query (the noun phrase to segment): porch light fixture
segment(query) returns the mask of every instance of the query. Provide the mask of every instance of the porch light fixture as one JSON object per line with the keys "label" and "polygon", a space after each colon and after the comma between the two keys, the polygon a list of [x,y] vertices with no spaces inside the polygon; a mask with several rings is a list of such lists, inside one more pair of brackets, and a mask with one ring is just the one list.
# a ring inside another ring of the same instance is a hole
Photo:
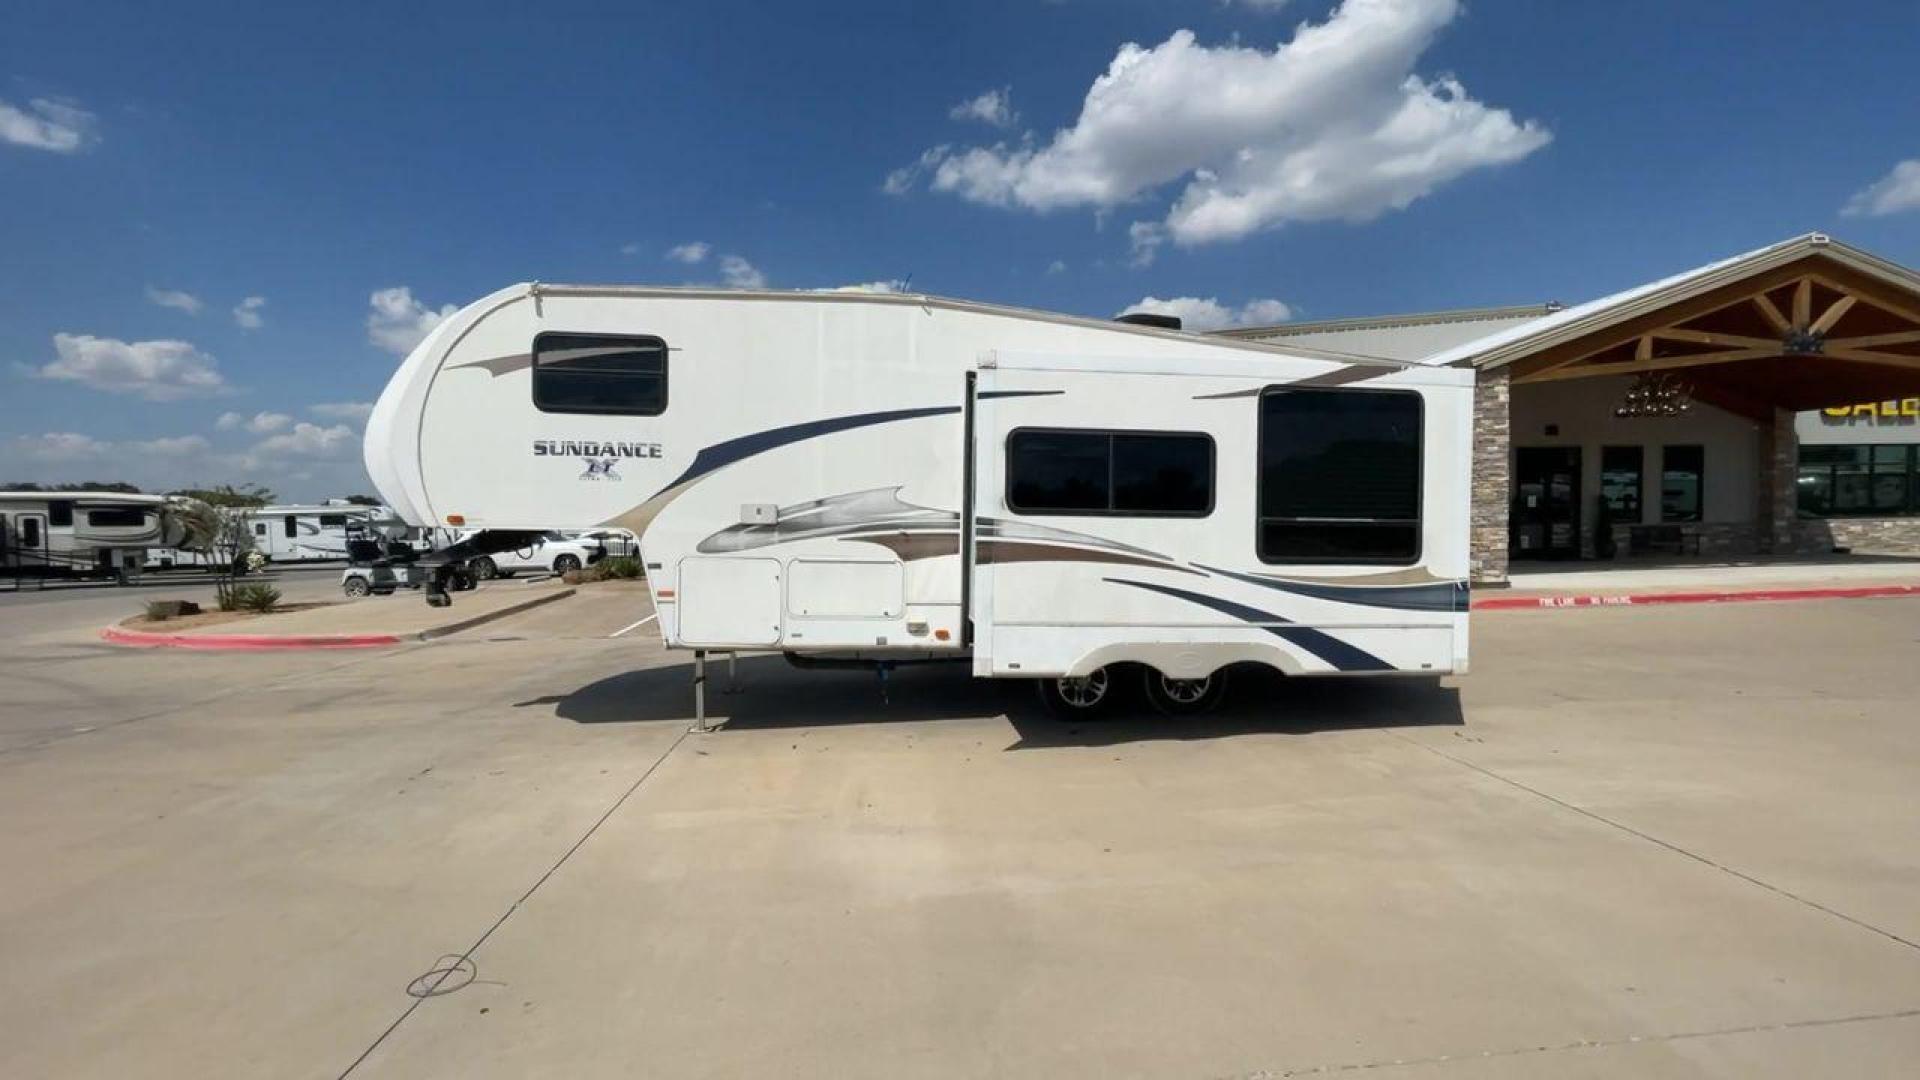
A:
{"label": "porch light fixture", "polygon": [[1675,417],[1687,414],[1692,408],[1691,385],[1667,373],[1655,372],[1643,372],[1636,377],[1625,393],[1621,402],[1613,412],[1617,418],[1640,418]]}

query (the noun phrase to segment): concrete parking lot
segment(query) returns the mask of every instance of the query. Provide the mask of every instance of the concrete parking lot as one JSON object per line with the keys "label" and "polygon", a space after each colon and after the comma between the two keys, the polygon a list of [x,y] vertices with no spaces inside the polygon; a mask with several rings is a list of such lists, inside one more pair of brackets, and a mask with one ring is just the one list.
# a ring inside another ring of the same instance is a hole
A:
{"label": "concrete parking lot", "polygon": [[1223,712],[1197,723],[1132,717],[1070,726],[1037,713],[1022,687],[977,683],[947,668],[902,672],[884,701],[871,675],[793,671],[775,657],[742,660],[743,693],[711,697],[725,731],[689,736],[688,664],[642,629],[610,639],[646,612],[632,590],[587,588],[574,597],[445,641],[344,654],[207,654],[113,649],[91,638],[92,614],[34,615],[0,597],[0,1076],[1287,1076],[1353,1072],[1408,1077],[1912,1075],[1920,1039],[1920,599],[1516,613],[1475,617],[1475,673],[1458,681],[1242,683]]}

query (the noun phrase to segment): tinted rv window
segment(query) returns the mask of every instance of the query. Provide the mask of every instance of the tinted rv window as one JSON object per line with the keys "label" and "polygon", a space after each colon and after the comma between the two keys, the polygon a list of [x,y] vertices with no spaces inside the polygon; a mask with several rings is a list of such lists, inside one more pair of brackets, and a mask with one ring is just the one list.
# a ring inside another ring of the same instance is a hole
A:
{"label": "tinted rv window", "polygon": [[323,528],[337,528],[344,527],[347,522],[345,515],[321,515],[319,519],[319,525]]}
{"label": "tinted rv window", "polygon": [[1257,551],[1263,561],[1272,563],[1413,562],[1419,554],[1422,408],[1419,396],[1413,392],[1321,389],[1273,389],[1261,399]]}
{"label": "tinted rv window", "polygon": [[49,501],[48,506],[48,523],[50,527],[71,527],[74,523],[74,504],[69,501]]}
{"label": "tinted rv window", "polygon": [[297,516],[293,515],[285,515],[283,518],[284,535],[289,538],[296,538],[298,535]]}
{"label": "tinted rv window", "polygon": [[88,525],[94,527],[139,527],[145,524],[145,511],[137,508],[110,508],[90,510],[86,513]]}
{"label": "tinted rv window", "polygon": [[1008,436],[1007,496],[1010,507],[1024,513],[1127,515],[1132,516],[1204,516],[1212,510],[1214,451],[1212,439],[1205,434],[1108,431],[1020,429]]}
{"label": "tinted rv window", "polygon": [[535,338],[533,358],[533,399],[537,408],[546,412],[651,416],[663,413],[667,400],[667,346],[660,338],[554,333],[542,333]]}

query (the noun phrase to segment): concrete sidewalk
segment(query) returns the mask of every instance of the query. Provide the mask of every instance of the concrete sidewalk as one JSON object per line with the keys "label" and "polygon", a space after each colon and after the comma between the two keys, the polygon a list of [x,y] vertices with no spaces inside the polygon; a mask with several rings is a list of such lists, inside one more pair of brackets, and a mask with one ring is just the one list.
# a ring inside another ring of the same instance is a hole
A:
{"label": "concrete sidewalk", "polygon": [[454,593],[452,607],[430,608],[419,591],[405,589],[383,597],[368,597],[325,606],[171,632],[162,624],[136,631],[112,625],[102,633],[107,640],[124,645],[222,649],[375,647],[442,637],[572,596],[575,589],[553,580],[532,584],[494,582],[469,592]]}
{"label": "concrete sidewalk", "polygon": [[1648,565],[1616,562],[1592,562],[1512,569],[1508,588],[1477,590],[1473,609],[1549,608],[1697,602],[1717,602],[1920,595],[1920,557],[1876,556],[1835,556],[1792,559],[1728,561],[1689,560]]}

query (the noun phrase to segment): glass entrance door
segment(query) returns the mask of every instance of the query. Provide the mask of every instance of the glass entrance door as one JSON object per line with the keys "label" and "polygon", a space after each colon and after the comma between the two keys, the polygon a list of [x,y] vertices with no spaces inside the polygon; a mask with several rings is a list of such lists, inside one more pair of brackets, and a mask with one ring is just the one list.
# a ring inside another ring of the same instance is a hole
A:
{"label": "glass entrance door", "polygon": [[1580,490],[1581,450],[1577,447],[1517,448],[1514,499],[1511,517],[1510,554],[1511,558],[1577,558],[1580,553]]}

